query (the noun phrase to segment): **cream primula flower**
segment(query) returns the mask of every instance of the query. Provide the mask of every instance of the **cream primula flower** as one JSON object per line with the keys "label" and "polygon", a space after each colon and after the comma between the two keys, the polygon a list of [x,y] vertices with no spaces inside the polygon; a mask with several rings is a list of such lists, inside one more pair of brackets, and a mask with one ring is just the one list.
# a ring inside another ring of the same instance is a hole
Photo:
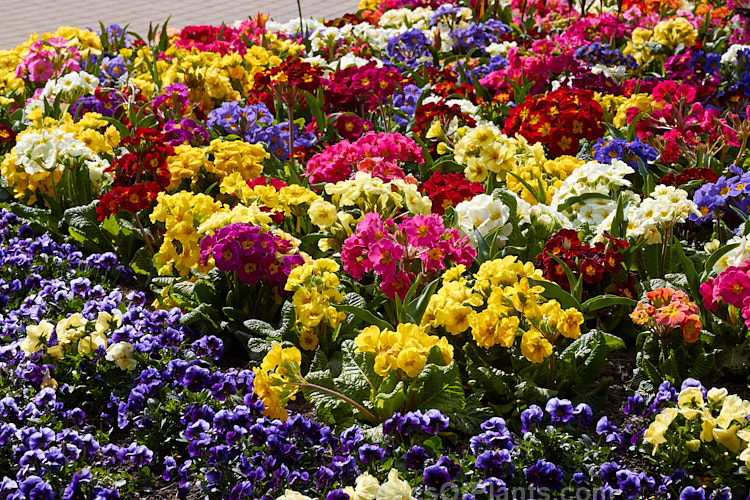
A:
{"label": "cream primula flower", "polygon": [[356,479],[354,488],[350,487],[344,488],[344,492],[348,494],[351,500],[375,500],[380,485],[377,479],[370,474],[366,472]]}
{"label": "cream primula flower", "polygon": [[307,496],[293,490],[287,489],[283,495],[279,496],[276,500],[313,500]]}
{"label": "cream primula flower", "polygon": [[388,480],[381,485],[379,487],[376,494],[376,500],[410,500],[414,499],[411,493],[411,488],[407,481],[399,479],[397,469],[390,469],[388,476]]}

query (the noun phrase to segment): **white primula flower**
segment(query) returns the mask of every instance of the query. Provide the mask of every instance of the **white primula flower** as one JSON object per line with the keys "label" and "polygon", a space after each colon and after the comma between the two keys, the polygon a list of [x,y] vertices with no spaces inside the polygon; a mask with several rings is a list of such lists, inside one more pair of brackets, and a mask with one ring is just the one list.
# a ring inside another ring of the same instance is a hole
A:
{"label": "white primula flower", "polygon": [[505,56],[510,49],[517,46],[517,42],[507,41],[497,43],[492,43],[488,45],[485,49],[490,56],[500,55]]}
{"label": "white primula flower", "polygon": [[737,62],[737,57],[739,52],[746,49],[750,49],[750,45],[730,44],[725,52],[722,54],[720,62],[723,64],[735,65]]}
{"label": "white primula flower", "polygon": [[19,138],[15,148],[18,164],[24,167],[25,172],[31,175],[45,171],[63,170],[72,158],[92,159],[94,156],[91,150],[81,142],[74,138],[73,134],[59,129],[47,130],[43,129],[38,132],[25,133]]}
{"label": "white primula flower", "polygon": [[510,208],[501,201],[487,194],[480,194],[469,200],[463,201],[456,205],[455,209],[458,217],[458,230],[461,235],[468,238],[472,247],[476,248],[478,244],[475,232],[476,229],[481,235],[485,236],[495,229],[502,228],[497,234],[497,240],[503,247],[514,227],[509,223],[510,217]]}

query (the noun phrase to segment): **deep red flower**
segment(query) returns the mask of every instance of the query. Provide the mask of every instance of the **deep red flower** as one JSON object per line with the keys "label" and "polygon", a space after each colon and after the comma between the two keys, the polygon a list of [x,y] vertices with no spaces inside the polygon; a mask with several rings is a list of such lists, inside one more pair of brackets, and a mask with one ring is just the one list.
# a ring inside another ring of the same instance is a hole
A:
{"label": "deep red flower", "polygon": [[604,267],[599,263],[594,260],[590,259],[586,259],[581,262],[579,271],[585,282],[592,284],[600,281],[603,279]]}

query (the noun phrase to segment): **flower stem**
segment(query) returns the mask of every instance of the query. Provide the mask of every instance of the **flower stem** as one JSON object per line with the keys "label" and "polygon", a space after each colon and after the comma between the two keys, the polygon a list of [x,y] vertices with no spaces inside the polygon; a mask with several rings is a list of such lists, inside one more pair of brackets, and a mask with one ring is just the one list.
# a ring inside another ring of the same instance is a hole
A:
{"label": "flower stem", "polygon": [[137,214],[133,213],[136,223],[143,236],[147,246],[152,256],[156,253],[150,239],[148,235]]}
{"label": "flower stem", "polygon": [[358,410],[375,425],[379,424],[381,420],[360,404],[348,397],[338,392],[328,388],[306,382],[287,382],[290,384],[297,385],[304,390],[305,388],[320,391],[343,400]]}

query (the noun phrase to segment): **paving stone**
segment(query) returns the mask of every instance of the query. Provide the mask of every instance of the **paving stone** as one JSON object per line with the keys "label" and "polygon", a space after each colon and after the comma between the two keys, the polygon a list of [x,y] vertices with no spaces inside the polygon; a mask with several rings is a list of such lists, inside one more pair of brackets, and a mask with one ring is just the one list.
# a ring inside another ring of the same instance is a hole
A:
{"label": "paving stone", "polygon": [[[282,22],[298,17],[298,9],[296,0],[251,0],[247,1],[227,0],[102,0],[98,1],[70,0],[0,0],[0,49],[8,49],[23,43],[33,33],[53,32],[60,26],[72,26],[98,28],[101,20],[105,25],[115,23],[123,26],[129,23],[129,29],[136,32],[145,38],[150,21],[161,24],[170,16],[168,26],[178,28],[190,25],[232,23],[237,20],[255,16],[259,12],[268,13],[274,20]],[[357,0],[301,0],[302,17],[329,18],[356,10]]]}

